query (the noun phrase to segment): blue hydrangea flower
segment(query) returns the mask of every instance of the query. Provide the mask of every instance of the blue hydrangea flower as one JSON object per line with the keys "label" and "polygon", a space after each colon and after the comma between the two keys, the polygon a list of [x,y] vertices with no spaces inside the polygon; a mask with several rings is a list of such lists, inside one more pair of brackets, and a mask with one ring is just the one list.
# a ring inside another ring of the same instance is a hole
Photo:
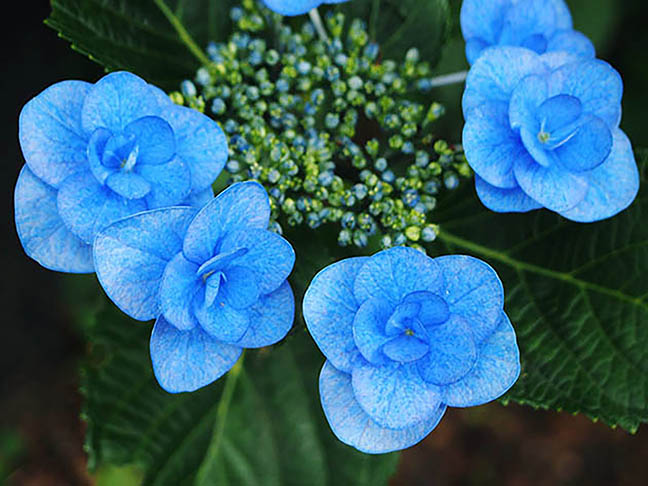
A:
{"label": "blue hydrangea flower", "polygon": [[489,49],[474,65],[467,78],[463,101],[464,119],[463,144],[467,160],[475,172],[477,194],[485,206],[496,212],[523,212],[544,207],[576,222],[591,222],[611,217],[629,206],[636,196],[639,185],[639,175],[630,141],[619,128],[623,85],[620,75],[609,64],[599,60],[586,60],[563,53],[538,54],[525,48],[505,47]]}
{"label": "blue hydrangea flower", "polygon": [[528,48],[540,54],[547,52],[564,51],[590,58],[595,57],[595,48],[586,36],[572,29],[572,20],[568,7],[563,0],[464,0],[461,10],[460,19],[462,31],[466,44],[466,55],[469,63],[473,64],[485,49],[491,46],[519,46]]}
{"label": "blue hydrangea flower", "polygon": [[200,210],[189,207],[173,207],[143,212],[116,222],[99,233],[94,243],[94,258],[98,278],[106,293],[122,311],[137,320],[157,319],[152,332],[150,350],[154,373],[161,386],[170,393],[196,390],[218,379],[234,365],[244,348],[256,348],[274,344],[285,336],[292,325],[294,314],[294,298],[287,278],[293,267],[295,256],[291,245],[277,234],[267,230],[270,214],[269,199],[264,189],[256,182],[233,184]]}
{"label": "blue hydrangea flower", "polygon": [[313,279],[304,297],[303,314],[310,333],[327,359],[320,374],[320,392],[323,409],[333,431],[341,441],[367,453],[384,453],[409,447],[423,439],[439,422],[448,406],[469,407],[492,401],[508,390],[520,374],[519,354],[514,331],[503,309],[503,287],[495,271],[482,261],[466,256],[445,256],[433,259],[412,248],[398,247],[382,251],[370,257],[349,258],[328,266]]}
{"label": "blue hydrangea flower", "polygon": [[265,5],[270,9],[284,16],[294,16],[303,14],[323,4],[333,4],[345,2],[349,0],[262,0]]}
{"label": "blue hydrangea flower", "polygon": [[215,122],[197,111],[175,105],[162,91],[129,72],[117,72],[105,76],[94,84],[78,81],[65,81],[52,85],[27,103],[22,109],[19,119],[19,139],[26,163],[21,172],[15,188],[15,218],[18,235],[27,254],[46,268],[59,271],[80,273],[93,272],[91,244],[96,233],[111,222],[143,210],[181,204],[203,204],[214,196],[210,186],[223,168],[227,158],[227,144],[223,132]]}

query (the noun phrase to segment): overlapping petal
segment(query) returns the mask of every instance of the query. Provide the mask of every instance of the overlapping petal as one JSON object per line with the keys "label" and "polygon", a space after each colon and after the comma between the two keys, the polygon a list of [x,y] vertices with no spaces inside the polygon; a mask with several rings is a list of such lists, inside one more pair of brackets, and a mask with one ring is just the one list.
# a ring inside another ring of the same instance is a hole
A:
{"label": "overlapping petal", "polygon": [[524,193],[519,186],[508,189],[504,189],[496,187],[490,184],[477,175],[475,175],[475,186],[478,197],[485,206],[492,211],[505,213],[512,212],[526,212],[540,208],[543,206]]}
{"label": "overlapping petal", "polygon": [[192,306],[195,296],[199,292],[202,279],[196,274],[198,266],[192,262],[188,261],[180,251],[169,261],[164,270],[159,287],[159,298],[161,311],[166,321],[180,330],[189,330],[197,325],[197,320],[194,315]]}
{"label": "overlapping petal", "polygon": [[284,338],[292,326],[294,319],[294,297],[289,283],[285,281],[278,289],[267,295],[262,296],[258,301],[248,309],[250,316],[250,324],[245,333],[235,344],[246,348],[257,348],[272,345]]}

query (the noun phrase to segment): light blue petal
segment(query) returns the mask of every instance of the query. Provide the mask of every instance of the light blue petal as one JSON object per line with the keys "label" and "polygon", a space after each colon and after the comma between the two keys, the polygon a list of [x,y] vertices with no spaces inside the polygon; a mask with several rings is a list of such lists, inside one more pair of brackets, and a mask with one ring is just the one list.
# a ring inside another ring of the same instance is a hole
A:
{"label": "light blue petal", "polygon": [[605,122],[596,116],[588,115],[579,122],[579,126],[573,134],[563,143],[553,151],[563,167],[573,172],[579,172],[591,170],[601,165],[609,157],[613,144],[613,136]]}
{"label": "light blue petal", "polygon": [[236,309],[245,309],[249,307],[257,301],[262,293],[257,279],[255,275],[249,268],[243,266],[235,265],[223,270],[224,280],[220,286],[223,299],[231,306]]}
{"label": "light blue petal", "polygon": [[426,382],[441,385],[455,382],[465,376],[472,368],[477,358],[477,347],[471,330],[473,326],[460,316],[454,313],[444,324],[427,327],[429,339],[429,353],[416,363],[420,375]]}
{"label": "light blue petal", "polygon": [[183,250],[186,257],[196,263],[201,264],[214,256],[214,250],[223,237],[228,233],[236,229],[255,228],[264,229],[268,227],[270,212],[269,198],[264,188],[256,182],[250,181],[234,184],[222,192],[200,211],[188,229]]}
{"label": "light blue petal", "polygon": [[277,234],[263,229],[248,228],[229,232],[222,241],[221,252],[229,252],[241,249],[248,250],[234,261],[236,265],[243,266],[252,271],[258,285],[261,294],[267,294],[278,288],[288,277],[294,265],[295,259],[295,253],[289,242]]}
{"label": "light blue petal", "polygon": [[182,249],[182,239],[188,225],[196,212],[194,208],[184,207],[180,208],[168,208],[144,212],[117,222],[100,232],[94,243],[94,260],[98,279],[110,299],[125,313],[138,320],[148,320],[159,316],[161,312],[158,295],[160,283],[167,263]]}
{"label": "light blue petal", "polygon": [[217,123],[208,117],[193,109],[175,105],[170,105],[163,110],[161,115],[171,126],[175,134],[177,155],[190,167],[192,183],[192,190],[197,191],[205,189],[213,184],[225,165],[228,155],[228,149],[226,137]]}
{"label": "light blue petal", "polygon": [[438,295],[427,292],[416,292],[411,294],[410,294],[404,299],[403,304],[414,303],[419,304],[418,314],[417,316],[423,326],[426,326],[438,324],[445,322],[449,316],[449,307],[445,300]]}
{"label": "light blue petal", "polygon": [[359,352],[356,347],[353,336],[353,321],[360,304],[356,301],[353,290],[354,281],[359,270],[369,259],[368,257],[358,257],[343,260],[328,266],[319,272],[312,280],[304,295],[302,308],[305,322],[312,337],[322,352],[332,363],[337,368],[346,372],[350,372],[353,364],[359,357]]}
{"label": "light blue petal", "polygon": [[552,135],[557,131],[576,122],[581,116],[583,112],[582,104],[578,98],[568,95],[556,95],[545,100],[538,106],[537,115],[541,127]]}
{"label": "light blue petal", "polygon": [[407,428],[393,429],[381,427],[362,410],[354,396],[351,381],[351,376],[336,369],[330,362],[326,361],[320,374],[319,387],[322,406],[326,417],[333,432],[339,440],[365,453],[374,454],[380,454],[404,449],[416,444],[424,438],[434,429],[441,419],[446,409],[446,405],[440,404],[436,411],[425,421]]}
{"label": "light blue petal", "polygon": [[549,37],[547,47],[547,51],[565,51],[583,58],[595,58],[595,49],[591,41],[585,35],[580,32],[572,30],[559,30]]}
{"label": "light blue petal", "polygon": [[491,46],[481,38],[471,38],[466,40],[466,44],[465,51],[467,60],[470,65],[474,64],[481,55],[484,50]]}
{"label": "light blue petal", "polygon": [[501,319],[495,332],[482,344],[477,362],[469,374],[459,381],[441,388],[442,401],[450,406],[459,407],[477,406],[492,401],[504,394],[516,381],[520,373],[519,351],[514,330],[506,314],[502,312]]}
{"label": "light blue petal", "polygon": [[87,245],[69,231],[58,214],[56,190],[37,178],[25,164],[21,171],[16,186],[14,196],[15,222],[18,235],[26,254],[46,268],[57,271],[73,273],[92,273],[94,269],[91,246]]}
{"label": "light blue petal", "polygon": [[461,7],[460,17],[461,29],[464,37],[467,41],[473,38],[479,38],[490,45],[497,44],[503,24],[503,20],[511,4],[511,0],[491,0],[486,8],[482,0],[464,0]]}
{"label": "light blue petal", "polygon": [[621,117],[621,102],[623,90],[623,83],[620,74],[606,62],[596,59],[567,64],[559,68],[550,75],[550,96],[566,94],[576,97],[582,102],[584,113],[590,113],[604,120],[611,129],[618,127]]}
{"label": "light blue petal", "polygon": [[508,110],[509,122],[511,127],[515,129],[523,127],[531,128],[537,126],[538,130],[540,123],[537,117],[538,110],[542,103],[547,99],[548,87],[546,76],[530,75],[522,80],[515,88],[512,93]]}
{"label": "light blue petal", "polygon": [[385,334],[385,327],[393,310],[393,306],[381,298],[370,298],[363,303],[358,310],[353,321],[353,338],[358,349],[364,358],[372,364],[379,365],[387,363],[388,361],[382,350],[383,345],[393,338]]}
{"label": "light blue petal", "polygon": [[68,228],[86,243],[91,244],[96,234],[111,223],[122,218],[147,209],[146,203],[142,199],[136,200],[125,199],[106,187],[99,184],[90,171],[75,174],[66,179],[61,186],[57,198],[57,203],[59,214]]}
{"label": "light blue petal", "polygon": [[354,284],[354,292],[358,302],[363,302],[371,298],[384,298],[393,305],[398,304],[404,297],[413,292],[424,291],[440,294],[445,285],[443,277],[436,262],[420,251],[406,247],[396,247],[374,254],[359,271]]}
{"label": "light blue petal", "polygon": [[502,213],[515,212],[526,212],[541,208],[542,206],[523,192],[519,186],[511,189],[503,189],[493,186],[482,179],[477,175],[475,175],[475,185],[477,194],[484,206],[493,211]]}
{"label": "light blue petal", "polygon": [[399,363],[407,363],[418,360],[427,354],[430,348],[427,342],[425,342],[414,336],[403,334],[386,343],[383,348],[384,354],[390,359]]}
{"label": "light blue petal", "polygon": [[171,160],[176,151],[176,146],[173,128],[163,119],[156,116],[147,116],[137,119],[126,126],[124,130],[124,134],[130,134],[136,137],[138,149],[137,163],[154,165],[163,164]]}
{"label": "light blue petal", "polygon": [[513,167],[517,159],[530,158],[518,135],[510,128],[507,107],[503,105],[486,104],[480,109],[473,110],[467,119],[463,131],[463,143],[466,159],[475,172],[481,177],[491,184],[503,188],[511,188],[517,186],[513,172]]}
{"label": "light blue petal", "polygon": [[248,309],[251,316],[249,327],[243,336],[235,344],[244,348],[257,348],[271,345],[283,339],[288,333],[293,325],[295,309],[293,293],[288,282],[284,282],[279,288],[270,294],[261,297],[258,302]]}
{"label": "light blue petal", "polygon": [[565,0],[548,0],[547,4],[548,3],[552,5],[554,9],[555,13],[555,25],[556,29],[572,29],[573,24],[569,8]]}
{"label": "light blue petal", "polygon": [[234,366],[241,353],[241,348],[220,342],[197,327],[189,331],[182,331],[167,323],[161,316],[156,322],[150,339],[150,352],[154,373],[161,387],[170,393],[191,392],[210,384],[222,376]]}
{"label": "light blue petal", "polygon": [[552,165],[557,163],[556,156],[551,147],[548,143],[544,143],[539,140],[538,135],[540,132],[540,126],[539,124],[531,130],[526,127],[522,127],[520,130],[520,137],[526,150],[534,161],[544,167],[549,167]]}
{"label": "light blue petal", "polygon": [[589,186],[585,197],[578,205],[571,209],[560,213],[564,217],[579,222],[592,222],[608,218],[617,214],[629,206],[634,200],[639,189],[639,173],[630,141],[622,130],[616,129],[613,134],[614,140],[610,155],[604,163],[589,173]]}
{"label": "light blue petal", "polygon": [[92,85],[81,81],[64,81],[51,86],[29,101],[22,109],[19,118],[19,137],[21,149],[28,166],[33,173],[47,184],[56,188],[68,177],[81,169],[86,168],[87,161],[86,150],[89,134],[85,133],[81,125],[81,110],[84,99]]}
{"label": "light blue petal", "polygon": [[[294,16],[306,13],[312,9],[317,7],[324,2],[321,0],[263,0],[263,3],[270,9],[282,15],[289,16]],[[329,2],[332,3],[341,3],[339,2]]]}
{"label": "light blue petal", "polygon": [[413,364],[375,367],[367,363],[356,366],[352,372],[352,385],[355,398],[364,411],[380,426],[391,428],[406,428],[434,418],[442,404],[439,393],[439,388],[422,380]]}
{"label": "light blue petal", "polygon": [[159,296],[160,308],[166,321],[180,330],[188,330],[193,328],[198,324],[193,312],[193,301],[202,283],[202,278],[197,276],[197,265],[185,259],[181,251],[169,261],[164,270],[159,288]]}
{"label": "light blue petal", "polygon": [[582,58],[579,56],[568,52],[562,51],[557,51],[553,52],[548,52],[542,55],[541,54],[541,59],[544,64],[552,71],[556,70],[561,67],[567,64],[573,63],[582,62]]}
{"label": "light blue petal", "polygon": [[210,202],[214,199],[214,193],[211,186],[206,189],[201,191],[192,191],[185,199],[180,205],[187,205],[195,207],[200,209]]}
{"label": "light blue petal", "polygon": [[494,269],[483,261],[473,257],[462,255],[446,255],[435,259],[441,269],[446,282],[446,287],[443,295],[450,308],[450,312],[465,318],[471,328],[472,333],[477,343],[481,343],[496,329],[504,303],[504,291],[502,283]]}
{"label": "light blue petal", "polygon": [[569,172],[556,164],[549,167],[544,167],[532,160],[518,159],[514,167],[514,172],[520,187],[525,193],[548,209],[559,212],[571,209],[584,199],[588,185],[588,177],[581,174]]}
{"label": "light blue petal", "polygon": [[117,171],[108,176],[105,181],[106,186],[119,195],[127,199],[141,199],[151,192],[151,185],[148,181],[138,174],[133,172]]}
{"label": "light blue petal", "polygon": [[[547,0],[524,0],[518,1],[510,2],[511,6],[507,11],[503,23],[503,27],[499,41],[500,45],[523,45],[525,40],[535,35],[541,35],[545,40],[542,44],[540,52],[546,50],[546,36],[554,32],[558,21],[556,9],[549,5]],[[532,44],[526,46],[530,48]]]}
{"label": "light blue petal", "polygon": [[507,106],[513,91],[519,82],[525,77],[532,74],[542,75],[547,73],[548,69],[539,56],[531,50],[519,47],[499,47],[486,49],[471,69],[467,77],[462,103],[464,118],[468,121],[470,112],[487,104],[500,103]]}
{"label": "light blue petal", "polygon": [[135,171],[139,174],[151,184],[151,191],[146,198],[147,205],[151,209],[176,205],[180,205],[189,196],[191,188],[191,174],[186,164],[177,158],[173,158],[170,162],[160,165],[136,165]]}
{"label": "light blue petal", "polygon": [[199,293],[194,300],[194,312],[203,330],[215,338],[225,342],[234,344],[242,338],[248,329],[251,323],[251,312],[247,309],[239,310],[234,308],[225,301],[221,293],[219,293],[211,306],[207,306]]}
{"label": "light blue petal", "polygon": [[109,129],[115,133],[120,133],[129,124],[139,118],[152,115],[158,115],[160,110],[159,97],[155,95],[148,84],[136,75],[126,72],[113,72],[103,77],[91,87],[84,101],[82,111],[82,126],[87,133],[92,133],[95,129],[103,127]]}
{"label": "light blue petal", "polygon": [[109,176],[119,170],[119,166],[106,166],[103,162],[103,158],[107,142],[113,137],[112,132],[106,129],[98,128],[91,136],[87,146],[87,156],[90,169],[93,174],[98,181],[103,184]]}

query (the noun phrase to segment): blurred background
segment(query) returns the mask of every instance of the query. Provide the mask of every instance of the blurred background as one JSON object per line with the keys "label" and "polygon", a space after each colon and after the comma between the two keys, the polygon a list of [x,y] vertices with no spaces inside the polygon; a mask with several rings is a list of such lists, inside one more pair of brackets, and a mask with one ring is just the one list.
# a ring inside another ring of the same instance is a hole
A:
{"label": "blurred background", "polygon": [[[0,281],[0,308],[3,313],[0,344],[0,482],[12,485],[88,485],[94,483],[87,473],[83,448],[83,425],[79,418],[81,400],[77,388],[77,367],[85,347],[61,294],[65,276],[44,270],[24,255],[16,236],[13,220],[13,188],[23,161],[18,144],[17,127],[18,113],[25,102],[49,85],[65,79],[95,80],[102,75],[102,68],[71,50],[68,44],[42,23],[50,12],[47,0],[31,0],[11,3],[19,13],[5,16],[6,28],[2,30],[3,65],[1,108],[2,124],[2,200],[4,209],[0,266],[5,275]],[[396,486],[495,485],[517,486],[572,485],[646,485],[648,480],[648,432],[644,426],[634,435],[564,413],[540,411],[515,405],[504,407],[497,403],[466,410],[451,409],[436,430],[420,445],[403,453],[398,473],[391,483]],[[642,0],[568,0],[576,27],[594,40],[599,55],[622,73],[625,83],[623,127],[636,147],[648,147],[648,134],[644,119],[648,110],[648,64],[644,58],[648,45],[648,3]],[[437,94],[448,108],[443,131],[449,141],[458,141],[462,122],[458,103],[461,87],[448,87]],[[456,26],[454,35],[447,47],[438,72],[449,72],[464,68],[463,45]],[[451,0],[456,13],[462,2]]]}

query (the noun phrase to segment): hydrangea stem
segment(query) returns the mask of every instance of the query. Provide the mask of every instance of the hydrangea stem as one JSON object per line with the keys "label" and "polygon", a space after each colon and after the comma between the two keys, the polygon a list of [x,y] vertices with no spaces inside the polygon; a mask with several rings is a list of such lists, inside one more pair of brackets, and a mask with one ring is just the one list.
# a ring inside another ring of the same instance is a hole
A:
{"label": "hydrangea stem", "polygon": [[314,8],[309,11],[309,16],[318,34],[322,41],[328,42],[329,40],[327,33],[321,18],[317,9],[318,8]]}
{"label": "hydrangea stem", "polygon": [[463,83],[466,79],[468,71],[461,71],[453,73],[439,76],[435,77],[430,80],[432,88],[445,86],[455,84]]}
{"label": "hydrangea stem", "polygon": [[204,65],[209,64],[210,60],[194,40],[184,26],[180,20],[170,9],[163,0],[154,0],[154,2],[176,31],[180,39],[191,53]]}

